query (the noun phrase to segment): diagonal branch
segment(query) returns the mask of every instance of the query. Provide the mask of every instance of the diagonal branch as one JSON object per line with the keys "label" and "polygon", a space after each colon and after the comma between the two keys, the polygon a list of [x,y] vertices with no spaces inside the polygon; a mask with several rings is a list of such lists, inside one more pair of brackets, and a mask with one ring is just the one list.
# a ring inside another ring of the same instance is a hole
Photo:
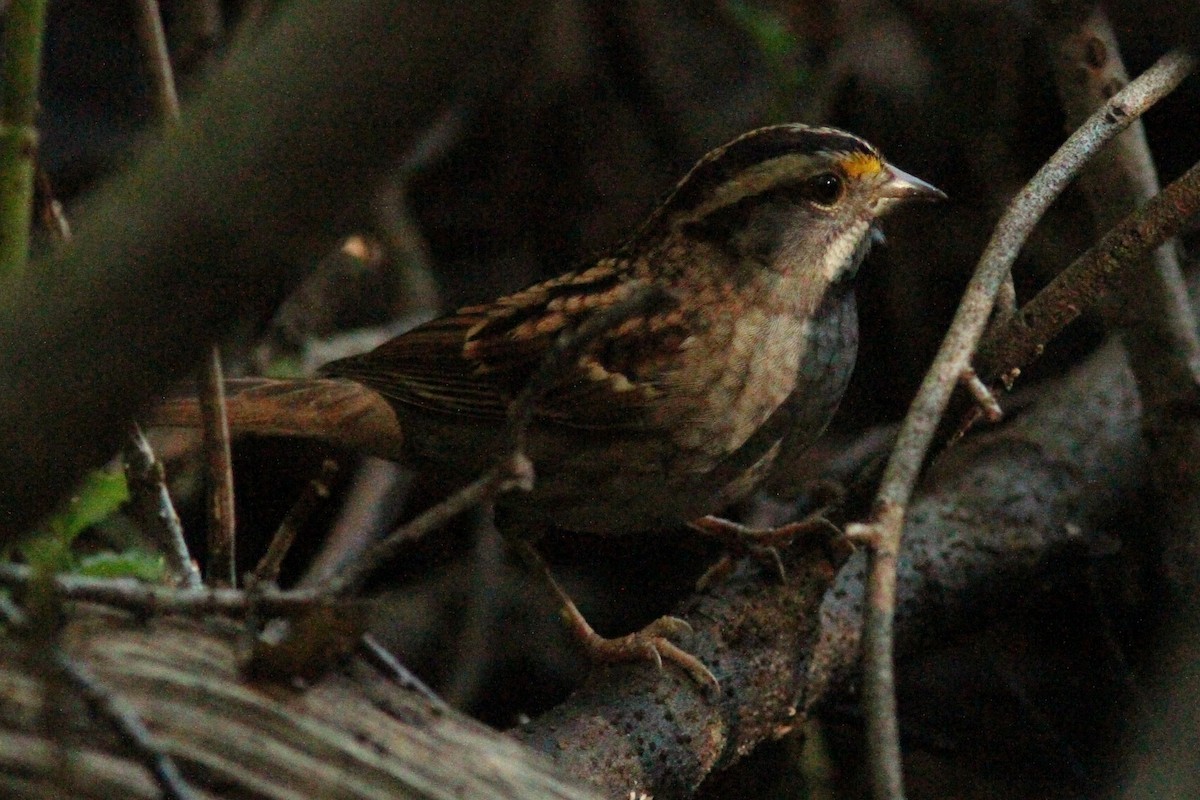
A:
{"label": "diagonal branch", "polygon": [[893,663],[893,621],[896,598],[896,571],[904,518],[923,462],[953,390],[968,367],[997,295],[1021,246],[1046,209],[1083,167],[1092,154],[1183,80],[1193,68],[1193,58],[1175,51],[1163,58],[1091,116],[1034,176],[1001,219],[966,290],[947,335],[910,408],[884,474],[871,519],[867,523],[851,526],[848,532],[867,542],[871,548],[864,637],[864,709],[867,720],[867,745],[875,796],[882,800],[903,797],[898,726],[896,722]]}
{"label": "diagonal branch", "polygon": [[1129,283],[1145,265],[1145,258],[1165,242],[1185,229],[1191,216],[1200,212],[1200,166],[1199,162],[1141,208],[1129,215],[1052,281],[980,346],[975,365],[985,381],[993,385],[999,382],[1001,376],[1015,369],[1024,369],[1040,356],[1045,346],[1069,324]]}

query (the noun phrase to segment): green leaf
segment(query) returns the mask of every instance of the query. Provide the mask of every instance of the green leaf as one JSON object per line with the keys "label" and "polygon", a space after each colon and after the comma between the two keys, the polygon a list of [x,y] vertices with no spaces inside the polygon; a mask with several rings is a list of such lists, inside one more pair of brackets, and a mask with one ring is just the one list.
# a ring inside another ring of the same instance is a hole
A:
{"label": "green leaf", "polygon": [[54,516],[60,519],[63,531],[72,540],[82,531],[102,521],[117,511],[130,498],[124,474],[120,471],[94,470],[86,476],[78,492],[71,497],[65,508]]}
{"label": "green leaf", "polygon": [[161,555],[135,549],[122,552],[102,552],[86,556],[81,559],[75,572],[80,575],[102,578],[117,578],[130,577],[153,583],[162,582],[165,576],[165,562]]}
{"label": "green leaf", "polygon": [[129,496],[124,474],[119,471],[95,470],[87,475],[76,493],[57,511],[45,518],[38,530],[18,547],[25,561],[36,569],[47,572],[58,572],[72,569],[74,562],[71,547],[78,535],[88,528],[101,522],[116,512]]}

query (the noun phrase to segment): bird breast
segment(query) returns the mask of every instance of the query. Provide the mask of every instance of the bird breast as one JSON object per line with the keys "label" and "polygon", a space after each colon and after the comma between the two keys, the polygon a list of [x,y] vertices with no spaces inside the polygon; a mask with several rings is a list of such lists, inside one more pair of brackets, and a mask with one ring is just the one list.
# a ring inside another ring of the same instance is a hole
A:
{"label": "bird breast", "polygon": [[691,376],[693,383],[684,394],[694,397],[694,405],[685,415],[691,424],[675,426],[675,440],[683,455],[685,472],[703,473],[727,455],[737,450],[792,393],[796,385],[798,367],[808,336],[809,324],[804,316],[782,310],[749,307],[736,314],[719,314],[711,320],[702,344],[691,347],[698,363],[682,369],[682,374]]}

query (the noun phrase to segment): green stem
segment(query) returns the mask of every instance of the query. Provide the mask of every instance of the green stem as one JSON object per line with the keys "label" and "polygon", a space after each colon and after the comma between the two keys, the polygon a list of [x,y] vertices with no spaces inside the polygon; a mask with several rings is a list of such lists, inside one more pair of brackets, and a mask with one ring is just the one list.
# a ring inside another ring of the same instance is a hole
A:
{"label": "green stem", "polygon": [[5,19],[2,44],[3,63],[0,67],[0,277],[9,278],[20,274],[28,260],[37,137],[34,121],[37,111],[37,98],[47,0],[12,0]]}

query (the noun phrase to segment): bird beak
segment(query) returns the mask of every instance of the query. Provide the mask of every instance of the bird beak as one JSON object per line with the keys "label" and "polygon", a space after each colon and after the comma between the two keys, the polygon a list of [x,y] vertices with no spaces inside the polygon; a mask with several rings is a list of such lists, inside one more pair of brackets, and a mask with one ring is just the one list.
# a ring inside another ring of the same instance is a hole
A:
{"label": "bird beak", "polygon": [[885,167],[890,176],[880,189],[879,196],[893,201],[923,200],[928,201],[941,201],[947,199],[947,195],[932,185],[890,164]]}

